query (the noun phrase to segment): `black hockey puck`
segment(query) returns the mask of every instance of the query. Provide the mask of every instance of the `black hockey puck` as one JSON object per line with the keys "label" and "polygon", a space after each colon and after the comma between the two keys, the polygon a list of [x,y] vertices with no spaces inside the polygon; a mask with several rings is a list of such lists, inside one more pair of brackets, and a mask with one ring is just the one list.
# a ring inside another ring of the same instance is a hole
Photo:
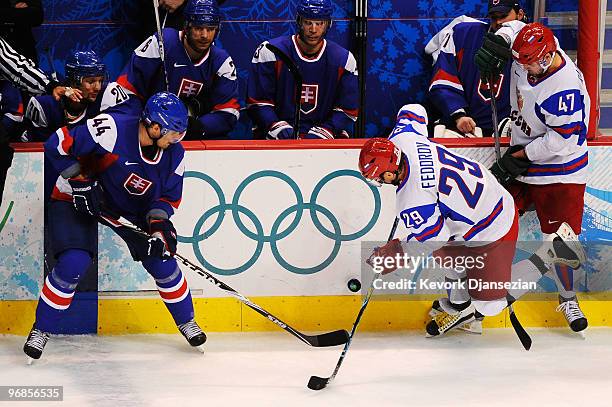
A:
{"label": "black hockey puck", "polygon": [[350,280],[349,280],[347,285],[348,289],[352,292],[358,292],[361,288],[361,284],[359,280],[354,278]]}

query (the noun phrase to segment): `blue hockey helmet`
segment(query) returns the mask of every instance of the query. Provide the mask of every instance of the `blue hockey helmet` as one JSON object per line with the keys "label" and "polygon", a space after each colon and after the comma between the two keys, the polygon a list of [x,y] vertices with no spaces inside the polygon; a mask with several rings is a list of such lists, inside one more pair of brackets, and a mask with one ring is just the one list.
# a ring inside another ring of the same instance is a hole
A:
{"label": "blue hockey helmet", "polygon": [[192,26],[202,26],[219,27],[221,22],[221,14],[215,0],[189,0],[183,12],[185,24]]}
{"label": "blue hockey helmet", "polygon": [[298,18],[308,19],[315,20],[331,20],[333,9],[332,5],[330,0],[300,0],[297,9],[297,14]]}
{"label": "blue hockey helmet", "polygon": [[83,78],[102,76],[106,78],[107,73],[106,71],[106,67],[102,60],[96,52],[91,50],[89,51],[75,51],[68,57],[65,63],[65,75],[67,80],[72,83],[80,84]]}
{"label": "blue hockey helmet", "polygon": [[[170,131],[174,131],[180,133],[186,132],[188,123],[188,113],[187,109],[181,100],[175,95],[168,92],[159,92],[150,97],[147,101],[142,114],[142,120],[148,126],[156,123],[161,126],[161,136],[165,135]],[[178,142],[183,136],[173,141]]]}

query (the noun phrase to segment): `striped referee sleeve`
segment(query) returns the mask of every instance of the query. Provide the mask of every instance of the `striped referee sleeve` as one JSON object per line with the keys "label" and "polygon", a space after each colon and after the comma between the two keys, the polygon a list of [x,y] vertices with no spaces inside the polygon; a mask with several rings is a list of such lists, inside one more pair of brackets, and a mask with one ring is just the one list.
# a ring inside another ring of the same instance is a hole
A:
{"label": "striped referee sleeve", "polygon": [[32,61],[17,52],[0,36],[0,77],[10,81],[16,85],[20,89],[35,95],[43,94],[47,92],[47,88],[50,83],[50,81],[43,71],[38,68]]}

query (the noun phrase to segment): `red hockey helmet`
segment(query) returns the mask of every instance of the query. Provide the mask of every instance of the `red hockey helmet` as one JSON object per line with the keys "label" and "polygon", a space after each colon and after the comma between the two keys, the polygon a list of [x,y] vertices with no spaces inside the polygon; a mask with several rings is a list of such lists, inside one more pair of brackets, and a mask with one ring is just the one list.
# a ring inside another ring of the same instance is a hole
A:
{"label": "red hockey helmet", "polygon": [[382,175],[387,171],[397,173],[399,168],[401,157],[400,149],[389,140],[384,138],[372,138],[365,143],[361,150],[359,158],[359,168],[361,173],[366,180],[374,185],[379,186],[382,184]]}
{"label": "red hockey helmet", "polygon": [[554,36],[550,29],[539,23],[531,23],[526,25],[521,29],[516,38],[512,47],[512,51],[513,57],[518,63],[526,65],[541,61],[544,56],[548,53],[556,51],[557,48]]}

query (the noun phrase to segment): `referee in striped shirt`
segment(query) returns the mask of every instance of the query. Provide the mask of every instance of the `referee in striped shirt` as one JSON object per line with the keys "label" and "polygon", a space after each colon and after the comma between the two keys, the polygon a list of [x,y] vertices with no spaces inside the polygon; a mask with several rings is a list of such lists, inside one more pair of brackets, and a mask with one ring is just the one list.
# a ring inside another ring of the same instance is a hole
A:
{"label": "referee in striped shirt", "polygon": [[0,77],[10,81],[22,90],[34,95],[40,95],[46,93],[52,93],[54,88],[60,84],[50,80],[43,71],[36,67],[32,61],[17,52],[8,44],[4,38],[0,37]]}
{"label": "referee in striped shirt", "polygon": [[[57,101],[63,96],[67,97],[78,102],[82,96],[80,90],[62,86],[57,82],[48,78],[46,74],[41,70],[30,60],[17,52],[0,36],[0,79],[4,79],[13,83],[22,90],[33,95],[40,95],[46,93],[52,94]],[[9,144],[10,136],[4,127],[0,123],[0,205],[1,203],[7,172],[11,165],[13,157],[14,150]]]}
{"label": "referee in striped shirt", "polygon": [[79,89],[61,86],[59,82],[49,79],[46,74],[35,65],[34,62],[20,54],[11,47],[5,39],[0,36],[0,79],[5,79],[10,81],[22,90],[32,95],[39,95],[47,93],[52,94],[57,101],[61,96],[65,96],[77,102],[81,100],[82,94]]}

